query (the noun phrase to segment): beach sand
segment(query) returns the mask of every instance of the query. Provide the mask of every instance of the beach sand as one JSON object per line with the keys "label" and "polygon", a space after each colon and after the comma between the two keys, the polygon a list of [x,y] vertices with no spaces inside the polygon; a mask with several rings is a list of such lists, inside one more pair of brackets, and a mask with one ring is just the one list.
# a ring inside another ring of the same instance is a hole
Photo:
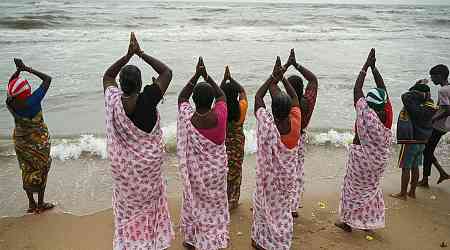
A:
{"label": "beach sand", "polygon": [[[373,240],[366,240],[366,232],[358,231],[351,233],[344,232],[333,225],[337,218],[341,182],[345,169],[345,149],[331,146],[309,146],[306,158],[306,185],[303,200],[303,208],[299,210],[300,217],[295,219],[292,249],[439,249],[442,242],[450,243],[450,181],[436,186],[435,176],[433,176],[431,189],[417,189],[417,200],[403,201],[391,198],[388,194],[399,191],[400,170],[396,168],[396,153],[393,156],[383,182],[383,188],[386,204],[386,228],[376,231]],[[68,204],[78,204],[76,199],[69,202],[58,196],[52,195],[62,191],[49,191],[48,199],[52,200],[58,197],[58,207],[52,211],[39,215],[25,215],[0,219],[0,249],[43,249],[47,250],[60,249],[101,250],[112,249],[113,225],[112,209],[106,209],[89,215],[79,216],[66,213]],[[255,155],[250,155],[245,158],[241,203],[239,207],[231,213],[230,235],[231,239],[228,249],[239,250],[250,250],[251,206],[251,194],[254,189]],[[165,173],[168,177],[168,193],[170,210],[176,233],[176,237],[170,249],[184,249],[181,245],[182,238],[179,232],[178,224],[181,201],[181,188],[175,159],[173,155],[168,158]],[[98,160],[55,161],[49,179],[49,189],[65,170],[63,166],[70,165],[73,172],[79,167],[79,173],[83,177],[83,166],[90,162],[91,166],[90,174],[108,173],[108,161]],[[110,204],[110,191],[101,190],[97,195],[100,200],[107,200]],[[20,212],[24,209],[25,195],[18,190],[16,200],[21,201]],[[14,158],[1,159],[8,164],[14,164]],[[319,202],[325,203],[325,208],[319,207]],[[2,200],[6,200],[6,194],[2,192]],[[88,203],[80,202],[80,208]],[[9,206],[2,206],[11,209],[20,209]],[[16,179],[18,189],[21,184]],[[94,165],[98,171],[92,171]],[[0,211],[3,215],[6,211]]]}

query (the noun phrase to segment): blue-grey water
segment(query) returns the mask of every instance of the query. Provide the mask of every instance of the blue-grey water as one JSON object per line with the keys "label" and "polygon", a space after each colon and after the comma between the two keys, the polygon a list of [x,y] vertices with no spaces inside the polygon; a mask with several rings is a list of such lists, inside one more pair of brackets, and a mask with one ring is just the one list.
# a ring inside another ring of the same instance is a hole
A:
{"label": "blue-grey water", "polygon": [[[352,103],[353,84],[370,48],[377,48],[377,63],[387,85],[397,114],[401,106],[399,95],[418,79],[427,78],[430,67],[439,63],[450,64],[450,6],[402,5],[360,5],[279,3],[175,2],[156,2],[132,0],[117,1],[99,0],[55,0],[51,1],[7,0],[0,3],[0,72],[1,79],[0,96],[6,97],[5,86],[10,75],[14,70],[13,57],[21,57],[26,64],[50,74],[53,78],[52,86],[43,104],[45,118],[54,138],[79,138],[81,134],[92,134],[102,136],[104,132],[104,111],[101,81],[103,73],[110,64],[126,53],[130,31],[135,31],[143,49],[166,63],[173,69],[174,77],[164,101],[159,107],[166,136],[174,136],[177,94],[193,73],[197,57],[203,55],[209,73],[218,81],[222,78],[224,66],[229,64],[233,76],[244,85],[250,98],[250,111],[255,91],[269,75],[277,54],[286,60],[291,47],[296,49],[298,61],[313,71],[319,77],[319,90],[316,109],[312,119],[311,130],[327,132],[332,129],[350,132],[355,115]],[[0,137],[9,138],[13,126],[13,121],[2,100],[0,104]],[[131,62],[141,67],[145,81],[149,82],[154,73],[151,68],[135,57]],[[247,130],[252,131],[254,120],[252,112],[248,112]],[[369,72],[366,83],[367,87],[375,85]],[[39,79],[29,76],[36,87]],[[329,137],[343,135],[327,133]]]}

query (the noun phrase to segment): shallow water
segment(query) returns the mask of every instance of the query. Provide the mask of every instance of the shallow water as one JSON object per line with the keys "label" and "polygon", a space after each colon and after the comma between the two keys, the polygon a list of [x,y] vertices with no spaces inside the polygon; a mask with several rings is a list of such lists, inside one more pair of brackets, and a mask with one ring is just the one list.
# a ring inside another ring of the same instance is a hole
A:
{"label": "shallow water", "polygon": [[[370,48],[376,47],[379,66],[390,92],[396,112],[400,109],[400,96],[415,80],[427,77],[429,68],[438,63],[449,63],[450,54],[449,50],[450,32],[449,6],[304,4],[242,3],[226,3],[154,2],[131,0],[116,2],[104,1],[36,1],[1,1],[0,26],[0,72],[5,82],[14,69],[11,57],[22,57],[26,63],[53,76],[52,86],[43,105],[45,118],[54,137],[76,138],[83,134],[104,134],[104,112],[101,79],[103,73],[111,63],[126,52],[129,32],[135,30],[142,47],[146,52],[163,60],[173,69],[174,77],[163,104],[159,105],[163,124],[169,130],[175,127],[177,93],[193,73],[197,56],[202,55],[210,74],[218,81],[222,78],[224,65],[230,65],[233,76],[245,86],[249,95],[251,108],[256,89],[270,74],[276,56],[280,55],[285,61],[291,48],[296,48],[298,61],[312,70],[319,78],[319,92],[316,109],[312,119],[311,128],[325,132],[331,129],[350,130],[354,117],[352,102],[352,86]],[[0,137],[9,137],[13,122],[4,105],[0,101]],[[144,80],[148,82],[153,74],[152,70],[136,58],[131,61],[142,68]],[[255,121],[249,111],[247,129],[252,131]],[[366,87],[374,86],[369,72]],[[0,87],[0,95],[5,96],[5,89]],[[40,82],[32,78],[35,87]]]}

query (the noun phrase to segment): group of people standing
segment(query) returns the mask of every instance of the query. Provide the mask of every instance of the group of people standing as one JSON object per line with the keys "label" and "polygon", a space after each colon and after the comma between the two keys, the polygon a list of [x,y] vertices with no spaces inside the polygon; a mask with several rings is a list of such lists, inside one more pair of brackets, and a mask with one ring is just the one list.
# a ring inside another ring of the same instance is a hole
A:
{"label": "group of people standing", "polygon": [[[132,32],[128,52],[108,68],[103,77],[105,102],[108,155],[111,165],[113,184],[113,209],[115,220],[113,249],[168,249],[174,236],[162,170],[164,158],[164,144],[157,106],[162,99],[172,79],[172,70],[161,61],[145,53]],[[178,95],[177,154],[183,189],[180,228],[184,238],[183,245],[186,249],[210,250],[227,248],[229,240],[230,211],[238,207],[239,202],[245,139],[243,128],[248,106],[246,91],[232,76],[227,66],[220,87],[208,72],[200,56],[195,72]],[[255,94],[254,109],[257,125],[256,189],[253,196],[251,238],[254,249],[275,250],[290,250],[293,233],[293,221],[298,215],[304,183],[303,170],[307,127],[315,107],[318,85],[317,76],[297,62],[293,48],[285,65],[278,56],[272,72]],[[375,50],[372,49],[358,76],[354,88],[354,105],[356,110],[355,137],[349,148],[347,168],[339,206],[340,221],[334,224],[346,231],[354,229],[371,230],[384,227],[384,202],[381,190],[381,179],[390,157],[391,131],[393,112],[384,81],[376,66]],[[51,162],[49,135],[42,116],[40,103],[51,82],[50,77],[24,65],[21,60],[15,60],[17,69],[9,81],[7,105],[16,122],[14,137],[17,155],[22,172],[24,189],[30,201],[28,213],[39,212],[52,208],[53,204],[44,202],[45,183]],[[407,145],[422,145],[401,150],[415,153],[433,151],[443,132],[437,128],[427,137]],[[159,75],[143,88],[140,68],[127,64],[135,54],[151,66]],[[450,115],[448,108],[450,91],[439,90],[440,115],[432,116],[435,122]],[[42,86],[32,93],[30,85],[19,76],[22,70],[36,75],[43,80]],[[439,68],[431,71],[432,81],[447,88],[448,71]],[[370,67],[377,86],[364,95],[363,90],[364,79]],[[419,106],[431,100],[429,94],[421,92],[425,87],[416,86],[410,91],[425,100]],[[432,153],[424,156],[441,170],[440,182],[448,178]],[[285,72],[293,66],[308,82],[305,88],[300,75],[285,77]],[[406,94],[402,97],[407,113],[415,112],[408,105],[410,99]],[[271,112],[266,107],[264,99],[268,91],[271,98]],[[420,131],[431,127],[430,123],[413,127]],[[394,196],[405,198],[404,180],[408,183],[405,177],[402,181],[402,193]],[[417,160],[415,155],[408,162],[416,166]],[[413,122],[420,119],[416,114],[410,114]],[[38,204],[34,200],[33,193],[38,193]],[[414,171],[412,184],[417,183]],[[119,84],[115,81],[119,74]],[[190,103],[191,96],[194,106]]]}

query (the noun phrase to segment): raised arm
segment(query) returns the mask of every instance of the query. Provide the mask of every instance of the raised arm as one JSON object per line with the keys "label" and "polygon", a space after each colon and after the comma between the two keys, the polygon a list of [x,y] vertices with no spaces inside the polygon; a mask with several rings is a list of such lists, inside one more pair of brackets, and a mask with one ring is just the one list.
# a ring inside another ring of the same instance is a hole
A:
{"label": "raised arm", "polygon": [[[274,84],[269,85],[269,90],[271,97],[272,98],[277,95],[281,92],[281,90],[277,84],[280,81],[287,69],[287,67],[284,67],[282,66],[280,57],[278,56],[273,70],[272,77],[274,79],[278,79],[278,81],[274,82],[272,83]],[[277,76],[274,75],[276,74]]]}
{"label": "raised arm", "polygon": [[373,60],[374,60],[374,55],[375,51],[376,50],[372,49],[369,54],[367,59],[362,68],[355,83],[354,90],[354,105],[356,105],[357,101],[362,97],[364,97],[363,88],[363,86],[367,72],[368,68]]}
{"label": "raised arm", "polygon": [[188,102],[190,97],[191,97],[193,90],[198,81],[200,77],[204,67],[203,63],[203,59],[200,57],[196,67],[196,71],[194,74],[184,87],[179,94],[178,99],[178,105],[179,105],[184,102]]}
{"label": "raised arm", "polygon": [[288,80],[284,77],[282,78],[282,82],[286,90],[287,94],[291,97],[292,101],[292,106],[295,107],[300,107],[299,100],[296,92]]}
{"label": "raised arm", "polygon": [[111,86],[117,86],[116,80],[115,80],[121,69],[123,67],[127,64],[132,57],[137,51],[135,51],[136,47],[134,43],[135,39],[133,31],[130,36],[130,41],[128,50],[126,55],[120,58],[105,71],[103,78],[103,87],[105,92],[107,88]]}
{"label": "raised arm", "polygon": [[378,69],[377,68],[375,62],[376,64],[375,49],[374,51],[373,60],[371,60],[371,65],[370,65],[373,76],[376,84],[377,88],[380,88],[385,90],[388,98],[389,98],[389,96],[383,79]]}
{"label": "raised arm", "polygon": [[[52,78],[48,75],[42,72],[35,70],[31,67],[26,66],[21,59],[14,59],[16,66],[17,70],[15,74],[19,71],[19,73],[23,71],[28,72],[40,78],[42,81],[41,85],[45,91],[45,93],[48,89],[50,85]],[[17,75],[16,78],[18,75],[17,73]]]}
{"label": "raised arm", "polygon": [[297,63],[294,49],[291,49],[289,57],[287,63],[286,62],[285,68],[289,68],[287,67],[292,66],[308,81],[308,84],[306,88],[315,86],[316,88],[318,84],[317,76],[305,67]]}
{"label": "raised arm", "polygon": [[279,57],[277,57],[277,61],[276,62],[272,73],[270,76],[258,90],[255,95],[254,110],[255,115],[259,108],[263,107],[264,108],[266,107],[264,101],[264,97],[269,89],[270,85],[275,85],[279,82],[285,71],[281,65],[281,61]]}
{"label": "raised arm", "polygon": [[221,101],[225,101],[226,103],[226,97],[223,91],[216,83],[211,76],[207,75],[205,79],[206,82],[210,84],[213,88],[215,93],[215,98],[216,102]]}
{"label": "raised arm", "polygon": [[154,83],[158,84],[159,87],[163,95],[164,95],[172,79],[172,72],[170,68],[165,64],[157,59],[149,55],[148,55],[141,50],[138,42],[134,36],[134,40],[133,42],[135,47],[134,50],[135,50],[137,55],[153,68],[159,75],[156,79],[152,78]]}

